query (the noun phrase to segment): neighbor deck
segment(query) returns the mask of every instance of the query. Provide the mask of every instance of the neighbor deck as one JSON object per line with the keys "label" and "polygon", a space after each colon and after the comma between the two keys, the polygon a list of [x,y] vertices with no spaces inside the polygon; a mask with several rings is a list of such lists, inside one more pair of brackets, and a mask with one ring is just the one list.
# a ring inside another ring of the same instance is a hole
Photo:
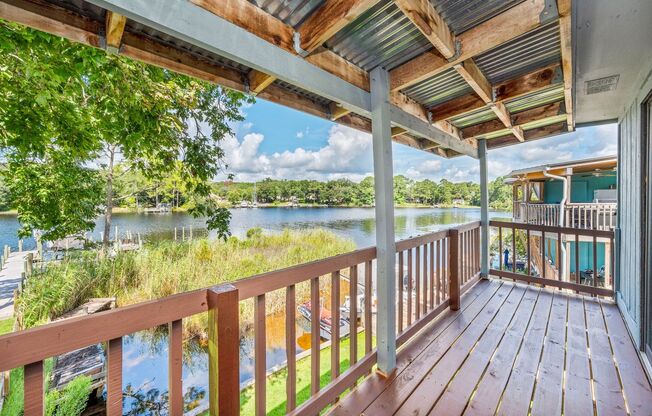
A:
{"label": "neighbor deck", "polygon": [[463,295],[459,311],[449,310],[411,339],[398,353],[396,371],[388,378],[375,374],[369,377],[333,409],[333,415],[387,415],[391,414],[432,415],[593,415],[649,415],[652,410],[652,389],[616,305],[610,301],[563,291],[492,279],[481,281]]}

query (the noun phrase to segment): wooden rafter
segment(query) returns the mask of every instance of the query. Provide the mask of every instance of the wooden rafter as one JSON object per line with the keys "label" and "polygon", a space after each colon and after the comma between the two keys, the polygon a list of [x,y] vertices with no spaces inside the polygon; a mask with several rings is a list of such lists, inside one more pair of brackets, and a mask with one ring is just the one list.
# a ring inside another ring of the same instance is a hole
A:
{"label": "wooden rafter", "polygon": [[560,39],[562,62],[562,66],[564,81],[564,88],[565,102],[568,116],[567,121],[569,131],[574,130],[574,124],[573,101],[572,95],[573,79],[572,53],[571,32],[571,17],[569,13],[568,15],[562,17],[559,22],[560,28]]}
{"label": "wooden rafter", "polygon": [[527,0],[484,22],[459,35],[456,40],[460,43],[460,52],[455,59],[448,61],[431,53],[423,54],[409,61],[390,71],[390,86],[393,91],[398,91],[445,71],[466,60],[487,51],[536,28],[541,25],[541,14],[546,6],[546,0]]}
{"label": "wooden rafter", "polygon": [[329,107],[330,111],[330,120],[333,121],[337,120],[346,115],[350,113],[350,110],[347,109],[334,102],[332,102]]}
{"label": "wooden rafter", "polygon": [[332,36],[358,17],[364,12],[375,5],[380,0],[327,0],[305,20],[297,30],[299,36],[301,48],[307,53],[311,53],[332,37]]}
{"label": "wooden rafter", "polygon": [[491,85],[480,69],[472,58],[470,58],[455,66],[455,68],[462,77],[471,87],[474,91],[485,103],[489,103],[493,101],[493,93]]}
{"label": "wooden rafter", "polygon": [[[553,124],[546,126],[532,129],[524,131],[525,141],[531,141],[560,134],[567,132],[567,127],[566,122],[561,122],[559,123]],[[512,135],[508,135],[503,137],[488,140],[487,147],[491,149],[507,146],[519,143],[518,139]]]}
{"label": "wooden rafter", "polygon": [[248,75],[249,91],[252,95],[257,95],[274,82],[276,78],[260,71],[255,70],[251,70]]}
{"label": "wooden rafter", "polygon": [[[511,121],[513,126],[522,126],[529,123],[537,121],[543,121],[550,119],[558,118],[565,113],[563,103],[559,101],[553,103],[547,104],[517,113],[511,114]],[[506,129],[504,123],[499,120],[495,119],[461,129],[462,136],[466,138],[482,138],[487,135],[501,131]]]}
{"label": "wooden rafter", "polygon": [[[517,77],[494,86],[494,94],[497,102],[509,101],[522,96],[544,90],[551,87],[557,83],[556,75],[560,69],[559,64],[554,64],[547,67],[539,69],[524,75]],[[445,102],[430,109],[431,118],[435,121],[445,120],[480,110],[486,106],[485,102],[474,94],[470,94]]]}
{"label": "wooden rafter", "polygon": [[118,53],[120,48],[127,19],[126,17],[111,11],[107,11],[105,20],[106,40],[106,50],[112,53]]}
{"label": "wooden rafter", "polygon": [[452,58],[456,53],[455,37],[451,30],[429,0],[395,0],[395,3],[442,55],[446,58]]}

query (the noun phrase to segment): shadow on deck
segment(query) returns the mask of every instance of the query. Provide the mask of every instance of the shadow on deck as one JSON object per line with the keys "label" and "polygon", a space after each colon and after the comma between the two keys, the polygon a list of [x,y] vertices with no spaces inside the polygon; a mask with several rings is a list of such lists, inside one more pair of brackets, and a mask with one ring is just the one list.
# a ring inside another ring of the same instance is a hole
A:
{"label": "shadow on deck", "polygon": [[613,302],[549,289],[492,279],[479,282],[463,296],[460,310],[445,312],[398,351],[397,370],[388,378],[375,374],[364,381],[332,410],[332,415],[388,415],[393,414],[432,415],[562,415],[622,414],[649,415],[652,411],[652,390],[617,307]]}

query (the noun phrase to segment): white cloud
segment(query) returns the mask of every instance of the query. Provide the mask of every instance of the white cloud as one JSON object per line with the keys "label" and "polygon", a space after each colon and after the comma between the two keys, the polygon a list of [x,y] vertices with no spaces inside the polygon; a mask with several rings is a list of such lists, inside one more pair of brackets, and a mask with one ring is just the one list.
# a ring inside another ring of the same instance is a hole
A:
{"label": "white cloud", "polygon": [[299,131],[296,133],[296,137],[300,139],[304,137],[304,133],[303,131]]}
{"label": "white cloud", "polygon": [[328,142],[325,146],[316,150],[308,150],[301,147],[290,150],[268,154],[260,152],[261,144],[264,140],[264,135],[257,133],[246,134],[240,141],[235,137],[228,137],[223,142],[228,170],[236,175],[236,180],[249,181],[263,179],[267,177],[290,179],[300,179],[307,178],[311,179],[328,180],[345,177],[354,180],[360,180],[370,173],[372,169],[371,148],[371,135],[342,126],[336,125],[329,130]]}

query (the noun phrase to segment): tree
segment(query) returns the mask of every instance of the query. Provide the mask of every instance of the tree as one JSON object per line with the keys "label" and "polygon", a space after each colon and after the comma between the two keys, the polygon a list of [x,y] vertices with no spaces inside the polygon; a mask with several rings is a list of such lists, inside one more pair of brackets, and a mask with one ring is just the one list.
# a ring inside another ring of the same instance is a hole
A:
{"label": "tree", "polygon": [[[230,214],[212,202],[210,180],[225,169],[220,141],[231,132],[229,123],[243,118],[239,110],[242,103],[253,98],[202,81],[71,42],[61,38],[0,21],[0,51],[2,58],[0,69],[0,142],[8,167],[4,177],[12,193],[22,226],[22,236],[41,228],[46,239],[54,239],[89,229],[97,213],[96,188],[100,178],[103,184],[104,248],[108,246],[116,181],[124,172],[136,171],[152,181],[160,181],[174,170],[192,202],[192,215],[208,217],[207,225],[221,236],[227,236]],[[72,186],[51,188],[54,179],[63,180],[68,177],[85,180],[85,185]],[[16,176],[14,171],[24,164],[29,166]],[[100,168],[94,174],[91,167]],[[28,180],[29,184],[17,183]]]}

